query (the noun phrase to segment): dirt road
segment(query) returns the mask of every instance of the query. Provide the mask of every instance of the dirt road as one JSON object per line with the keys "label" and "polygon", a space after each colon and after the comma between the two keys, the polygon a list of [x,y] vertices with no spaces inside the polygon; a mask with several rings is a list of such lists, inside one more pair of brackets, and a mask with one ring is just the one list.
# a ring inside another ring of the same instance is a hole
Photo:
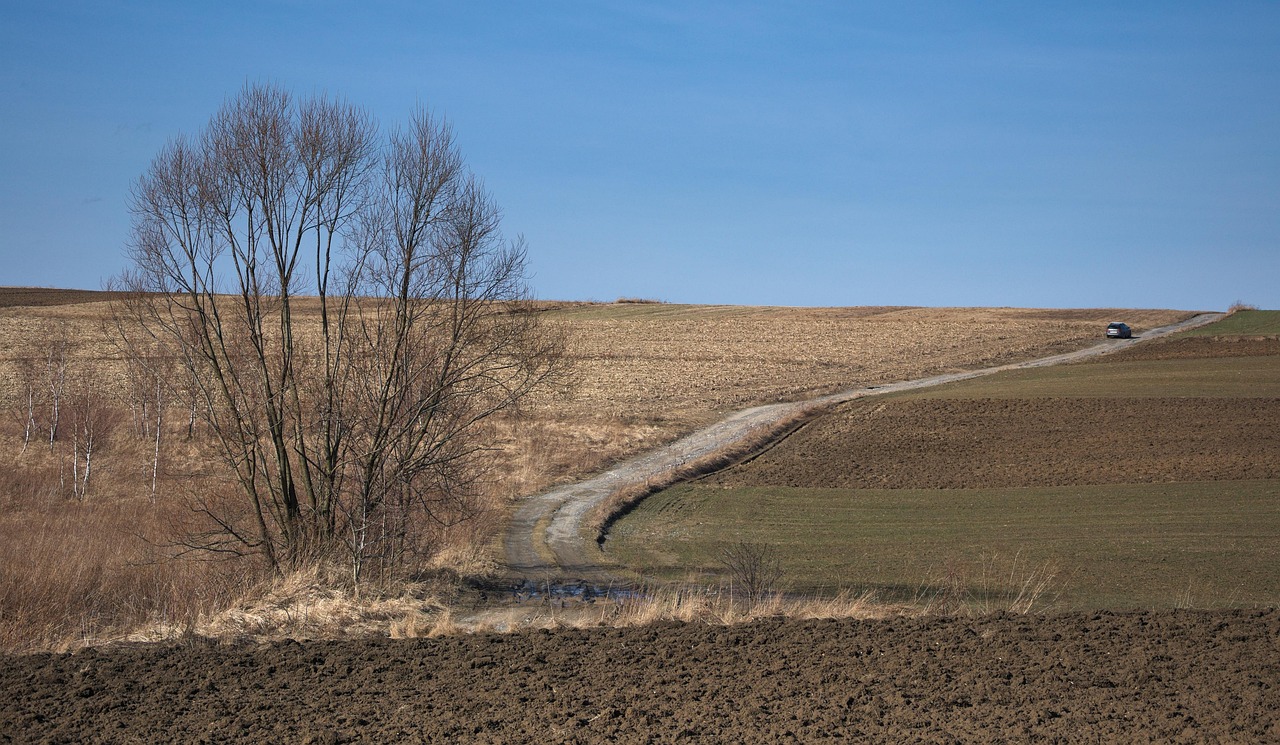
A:
{"label": "dirt road", "polygon": [[691,434],[667,446],[622,463],[586,481],[564,486],[524,500],[513,516],[504,538],[507,573],[514,579],[557,582],[581,580],[599,582],[613,579],[607,557],[600,551],[593,537],[584,531],[584,520],[592,508],[619,490],[658,479],[686,465],[731,448],[799,416],[811,416],[840,403],[865,397],[928,387],[980,377],[1004,371],[1070,363],[1124,349],[1132,345],[1217,321],[1224,316],[1220,313],[1204,313],[1175,324],[1148,330],[1128,340],[1107,340],[1087,348],[1039,359],[900,382],[877,387],[849,390],[806,401],[759,406],[739,411],[711,426]]}

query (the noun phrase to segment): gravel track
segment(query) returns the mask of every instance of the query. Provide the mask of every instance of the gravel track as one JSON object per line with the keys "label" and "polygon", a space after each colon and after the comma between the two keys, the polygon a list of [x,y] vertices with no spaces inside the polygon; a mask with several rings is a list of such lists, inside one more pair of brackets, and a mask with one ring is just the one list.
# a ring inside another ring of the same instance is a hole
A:
{"label": "gravel track", "polygon": [[838,404],[865,397],[919,389],[991,375],[1003,371],[1043,367],[1075,362],[1128,348],[1139,343],[1221,320],[1225,313],[1204,313],[1174,324],[1148,330],[1127,340],[1109,340],[1075,351],[1022,362],[934,376],[879,386],[845,391],[805,401],[758,406],[735,412],[721,421],[663,447],[624,462],[590,479],[561,487],[523,500],[511,519],[504,536],[505,569],[509,578],[536,582],[605,581],[616,579],[607,557],[599,549],[593,537],[585,534],[584,521],[593,508],[616,492],[654,480],[694,462],[729,449],[791,418],[815,415]]}

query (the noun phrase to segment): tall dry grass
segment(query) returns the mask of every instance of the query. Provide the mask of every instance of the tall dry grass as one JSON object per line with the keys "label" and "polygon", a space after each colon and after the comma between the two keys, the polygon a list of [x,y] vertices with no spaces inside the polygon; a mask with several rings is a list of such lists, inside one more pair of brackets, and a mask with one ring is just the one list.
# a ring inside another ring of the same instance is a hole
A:
{"label": "tall dry grass", "polygon": [[165,507],[143,499],[75,502],[57,498],[16,509],[10,504],[0,525],[0,651],[68,650],[80,645],[128,636],[140,627],[190,627],[199,616],[216,611],[239,595],[252,570],[241,562],[197,562],[164,560],[151,543],[170,518]]}
{"label": "tall dry grass", "polygon": [[791,597],[779,592],[770,593],[755,601],[748,602],[736,597],[724,586],[685,585],[687,586],[655,588],[604,606],[599,611],[595,621],[600,624],[623,627],[638,626],[667,621],[729,625],[745,623],[764,618],[820,619],[849,618],[861,619],[882,618],[901,611],[897,607],[877,602],[874,593],[845,591],[829,598]]}
{"label": "tall dry grass", "polygon": [[997,612],[1004,612],[1022,615],[1052,610],[1061,593],[1060,568],[1055,562],[1030,563],[1019,553],[1007,558],[996,554],[981,556],[975,567],[961,562],[950,562],[926,579],[917,594],[915,603],[926,615],[985,615]]}
{"label": "tall dry grass", "polygon": [[[193,508],[198,503],[236,505],[239,498],[221,475],[209,444],[199,435],[187,441],[182,417],[170,416],[162,438],[163,447],[153,492],[154,438],[139,436],[123,424],[96,446],[89,488],[71,486],[73,452],[67,439],[23,445],[21,428],[12,420],[0,422],[0,652],[58,651],[125,639],[158,640],[193,634],[225,639],[251,635],[308,637],[372,633],[416,636],[433,612],[432,600],[421,598],[422,580],[397,578],[384,585],[350,586],[350,569],[339,560],[311,567],[311,574],[275,578],[254,557],[218,556],[189,550],[183,539],[208,525]],[[466,574],[490,574],[496,567],[484,548],[502,520],[502,500],[490,497],[466,522],[432,525],[427,539],[437,550],[416,574],[449,584]],[[128,414],[117,410],[115,418],[127,423]]]}
{"label": "tall dry grass", "polygon": [[513,415],[497,415],[489,423],[489,434],[496,450],[493,475],[494,493],[512,499],[523,497],[600,472],[618,461],[668,442],[672,434],[665,426],[636,417],[600,416],[565,419],[534,411]]}

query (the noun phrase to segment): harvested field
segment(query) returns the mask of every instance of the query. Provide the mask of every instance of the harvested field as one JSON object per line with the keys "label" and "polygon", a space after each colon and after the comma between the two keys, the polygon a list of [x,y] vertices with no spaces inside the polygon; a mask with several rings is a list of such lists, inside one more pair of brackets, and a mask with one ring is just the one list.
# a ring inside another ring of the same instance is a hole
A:
{"label": "harvested field", "polygon": [[[543,405],[563,418],[606,417],[667,423],[675,432],[714,420],[717,415],[755,404],[812,397],[819,394],[1050,355],[1100,341],[1107,321],[1120,312],[1111,309],[1075,310],[888,308],[769,308],[619,304],[569,307],[551,313],[572,335],[569,353],[578,371],[578,384],[561,396],[549,397]],[[1138,329],[1164,325],[1193,315],[1176,311],[1124,311],[1124,315]]]}
{"label": "harvested field", "polygon": [[[528,401],[518,416],[494,423],[502,452],[493,491],[504,499],[522,496],[594,473],[621,459],[663,444],[727,412],[754,404],[806,398],[833,391],[1047,355],[1099,341],[1107,320],[1122,314],[1137,331],[1193,316],[1180,310],[1059,310],[935,308],[794,308],[539,302],[548,320],[564,329],[570,340],[566,351],[574,370],[572,385]],[[16,363],[23,360],[42,361],[50,339],[65,338],[71,368],[91,368],[106,385],[123,389],[124,368],[102,322],[109,316],[108,293],[0,287],[0,411],[17,405]]]}
{"label": "harvested field", "polygon": [[898,618],[881,621],[764,621],[737,627],[665,624],[641,628],[546,631],[436,639],[255,645],[134,647],[3,659],[0,671],[0,742],[526,742],[772,742],[851,738],[882,742],[952,742],[1067,741],[1259,742],[1280,740],[1280,611],[1105,613],[979,618]]}

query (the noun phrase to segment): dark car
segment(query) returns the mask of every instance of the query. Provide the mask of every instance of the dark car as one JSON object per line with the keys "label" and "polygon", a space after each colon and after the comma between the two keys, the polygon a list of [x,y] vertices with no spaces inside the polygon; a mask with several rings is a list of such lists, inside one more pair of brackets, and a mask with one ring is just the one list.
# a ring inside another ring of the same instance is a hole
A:
{"label": "dark car", "polygon": [[1124,323],[1114,322],[1109,324],[1106,330],[1106,337],[1111,338],[1127,339],[1132,337],[1132,330]]}

